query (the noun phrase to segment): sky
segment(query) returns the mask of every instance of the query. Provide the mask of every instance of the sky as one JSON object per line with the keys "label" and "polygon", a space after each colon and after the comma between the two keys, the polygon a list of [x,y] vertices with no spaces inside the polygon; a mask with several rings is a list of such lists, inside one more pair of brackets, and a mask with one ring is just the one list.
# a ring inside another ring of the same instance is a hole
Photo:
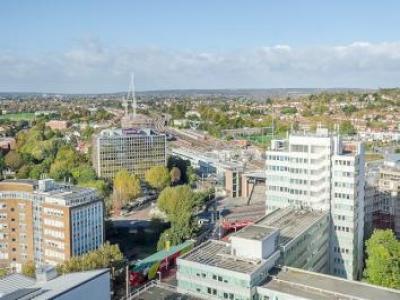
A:
{"label": "sky", "polygon": [[180,1],[155,1],[115,0],[111,1],[73,0],[43,1],[1,0],[0,5],[0,92],[96,93],[125,91],[128,87],[131,72],[135,73],[136,90],[250,88],[294,88],[307,87],[314,88],[347,87],[372,88],[400,86],[400,1],[345,0],[327,1],[306,0],[298,1],[281,0],[245,1],[224,0]]}

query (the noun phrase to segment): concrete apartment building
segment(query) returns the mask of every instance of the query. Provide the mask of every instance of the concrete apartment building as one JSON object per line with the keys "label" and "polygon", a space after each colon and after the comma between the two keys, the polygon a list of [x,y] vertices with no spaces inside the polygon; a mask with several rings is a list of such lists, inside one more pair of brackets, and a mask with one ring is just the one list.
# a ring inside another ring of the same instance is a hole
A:
{"label": "concrete apartment building", "polygon": [[140,179],[144,179],[144,175],[147,170],[154,166],[166,164],[166,138],[165,134],[160,134],[150,129],[108,129],[102,131],[93,138],[93,148],[92,152],[93,165],[98,176],[104,178],[113,178],[116,173],[121,169],[125,169],[132,173],[137,175]]}
{"label": "concrete apartment building", "polygon": [[[173,299],[192,300],[205,299],[262,300],[352,300],[374,300],[379,299],[392,300],[396,300],[400,298],[400,291],[394,289],[384,288],[357,281],[353,281],[327,275],[290,267],[275,267],[269,270],[265,280],[260,284],[253,288],[254,292],[253,297],[238,297],[233,293],[211,294],[205,295],[198,292],[193,292],[177,289],[172,286],[154,281],[150,284],[132,294],[128,299],[131,300],[135,299],[139,300],[146,299]],[[223,285],[216,282],[215,283],[219,290]],[[230,288],[237,290],[233,283]]]}
{"label": "concrete apartment building", "polygon": [[286,264],[319,272],[326,272],[328,268],[328,263],[329,217],[328,213],[308,210],[297,210],[286,208],[279,209],[257,221],[254,225],[247,226],[230,237],[230,243],[221,241],[209,240],[178,259],[177,279],[179,292],[197,295],[202,298],[223,299],[235,299],[239,300],[254,299],[256,292],[256,287],[266,280],[269,270],[276,265]]}
{"label": "concrete apartment building", "polygon": [[400,299],[400,291],[376,286],[360,282],[323,274],[329,270],[329,257],[330,213],[326,211],[319,211],[308,209],[299,209],[286,208],[278,209],[232,235],[229,242],[213,240],[206,241],[185,254],[178,258],[177,287],[163,285],[162,283],[152,283],[132,294],[128,299],[219,299],[242,300],[303,300],[336,299],[351,300]]}
{"label": "concrete apartment building", "polygon": [[374,228],[386,229],[386,228],[394,230],[396,235],[400,240],[400,165],[400,158],[397,154],[385,160],[382,166],[380,167],[378,177],[375,188],[375,195],[372,216],[372,227]]}
{"label": "concrete apartment building", "polygon": [[357,279],[361,277],[363,266],[364,203],[364,189],[365,181],[363,144],[356,142],[345,142],[337,135],[330,134],[327,130],[319,128],[315,134],[290,134],[286,140],[272,140],[270,150],[266,152],[266,180],[267,184],[266,199],[267,214],[278,208],[290,207],[295,208],[308,208],[316,210],[330,212],[330,235],[329,270],[330,274],[350,279]]}
{"label": "concrete apartment building", "polygon": [[89,251],[97,249],[104,241],[104,212],[103,201],[99,199],[94,189],[82,188],[57,183],[50,179],[43,180],[7,180],[0,182],[0,265],[10,266],[18,271],[25,262],[34,261],[37,266],[48,265],[56,265],[76,255],[80,255]]}

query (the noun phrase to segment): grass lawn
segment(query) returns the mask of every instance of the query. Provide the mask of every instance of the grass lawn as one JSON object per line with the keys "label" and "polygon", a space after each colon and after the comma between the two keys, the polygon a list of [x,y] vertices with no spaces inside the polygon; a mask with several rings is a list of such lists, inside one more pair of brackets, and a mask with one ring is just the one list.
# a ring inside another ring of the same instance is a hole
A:
{"label": "grass lawn", "polygon": [[365,156],[365,161],[371,161],[382,160],[384,158],[382,154],[372,153],[366,153]]}
{"label": "grass lawn", "polygon": [[4,114],[0,115],[0,119],[8,119],[13,121],[17,121],[24,120],[29,121],[33,120],[35,116],[34,113],[12,113],[8,114]]}
{"label": "grass lawn", "polygon": [[249,135],[247,138],[253,143],[261,145],[269,145],[272,138],[272,136],[271,135],[265,136],[267,135]]}

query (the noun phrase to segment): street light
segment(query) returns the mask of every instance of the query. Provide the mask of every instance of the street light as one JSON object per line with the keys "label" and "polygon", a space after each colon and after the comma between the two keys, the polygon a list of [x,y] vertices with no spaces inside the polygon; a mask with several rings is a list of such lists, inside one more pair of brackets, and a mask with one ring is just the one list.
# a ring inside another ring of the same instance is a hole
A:
{"label": "street light", "polygon": [[159,283],[160,281],[161,283],[162,275],[161,271],[157,271]]}

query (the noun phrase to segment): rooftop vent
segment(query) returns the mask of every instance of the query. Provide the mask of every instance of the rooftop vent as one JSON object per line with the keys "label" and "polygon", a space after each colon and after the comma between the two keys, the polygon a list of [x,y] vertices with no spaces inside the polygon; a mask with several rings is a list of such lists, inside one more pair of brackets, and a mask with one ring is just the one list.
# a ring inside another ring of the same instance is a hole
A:
{"label": "rooftop vent", "polygon": [[40,193],[41,192],[46,192],[53,189],[54,185],[54,180],[52,179],[41,179],[43,180],[39,180],[38,185]]}
{"label": "rooftop vent", "polygon": [[51,266],[44,266],[42,267],[37,269],[36,274],[36,278],[37,282],[46,282],[51,280],[57,277],[58,275],[55,267]]}

